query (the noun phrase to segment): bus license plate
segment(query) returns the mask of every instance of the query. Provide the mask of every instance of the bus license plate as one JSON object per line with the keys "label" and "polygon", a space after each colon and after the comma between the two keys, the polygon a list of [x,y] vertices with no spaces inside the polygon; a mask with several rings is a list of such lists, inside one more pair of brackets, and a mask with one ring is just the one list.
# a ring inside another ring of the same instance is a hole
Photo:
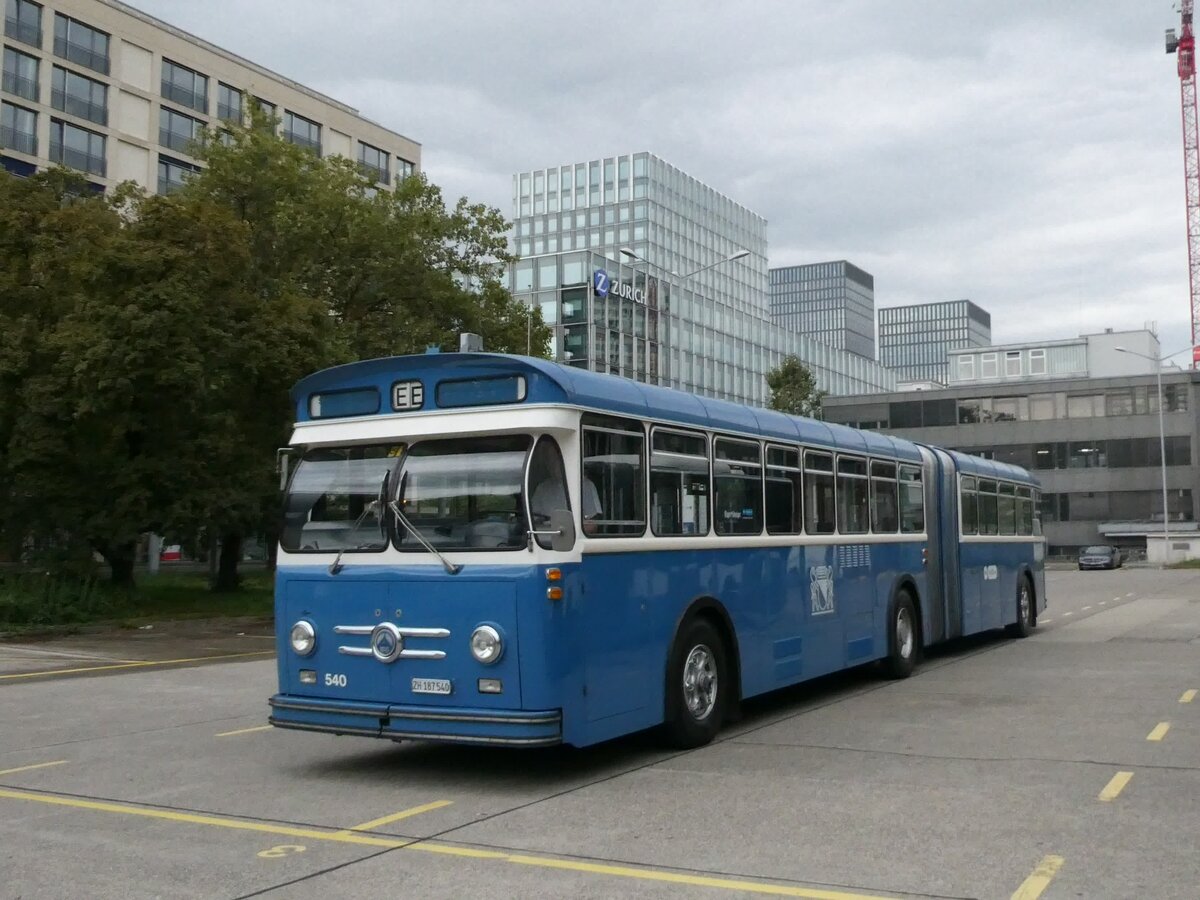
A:
{"label": "bus license plate", "polygon": [[451,680],[445,679],[412,678],[411,689],[413,693],[448,695],[451,693]]}

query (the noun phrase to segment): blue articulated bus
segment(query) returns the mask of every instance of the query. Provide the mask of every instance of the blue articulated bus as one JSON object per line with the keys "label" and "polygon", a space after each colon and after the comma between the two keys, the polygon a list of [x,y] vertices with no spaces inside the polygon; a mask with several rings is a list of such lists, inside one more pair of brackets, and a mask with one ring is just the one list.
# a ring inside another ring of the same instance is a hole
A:
{"label": "blue articulated bus", "polygon": [[437,353],[360,362],[316,373],[295,386],[296,417],[276,580],[279,693],[271,698],[271,723],[279,727],[373,737],[512,746],[587,745],[658,725],[680,746],[710,741],[741,699],[877,660],[893,678],[910,674],[924,646],[1002,626],[1019,636],[1029,634],[1046,602],[1036,480],[1020,468],[873,433],[716,400],[531,358],[481,353]]}

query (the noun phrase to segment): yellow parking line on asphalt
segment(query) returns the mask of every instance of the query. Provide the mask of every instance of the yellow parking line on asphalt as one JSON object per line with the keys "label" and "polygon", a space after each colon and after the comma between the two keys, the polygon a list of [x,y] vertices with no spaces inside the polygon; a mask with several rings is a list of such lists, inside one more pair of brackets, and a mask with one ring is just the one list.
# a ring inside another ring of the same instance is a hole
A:
{"label": "yellow parking line on asphalt", "polygon": [[49,767],[65,764],[67,760],[53,761],[0,770],[0,776]]}
{"label": "yellow parking line on asphalt", "polygon": [[114,802],[85,800],[76,798],[5,789],[0,789],[0,798],[191,824],[382,848],[413,850],[522,865],[565,870],[650,882],[668,883],[772,896],[806,898],[810,900],[887,900],[882,896],[722,877],[685,874],[681,872],[644,867],[593,863],[576,860],[513,853],[502,851],[372,836],[351,830],[331,831],[240,819],[216,815],[186,813]]}
{"label": "yellow parking line on asphalt", "polygon": [[338,832],[343,835],[359,832],[368,832],[387,824],[451,805],[453,801],[439,800],[366,822]]}
{"label": "yellow parking line on asphalt", "polygon": [[267,725],[257,726],[219,733],[214,736],[218,737],[225,737],[263,731],[272,729],[275,726]]}
{"label": "yellow parking line on asphalt", "polygon": [[1046,855],[1030,875],[1012,895],[1011,900],[1037,900],[1045,890],[1064,863],[1064,858],[1054,855]]}
{"label": "yellow parking line on asphalt", "polygon": [[1198,693],[1196,689],[1189,689],[1182,694],[1179,700],[1180,703],[1190,703],[1194,700]]}
{"label": "yellow parking line on asphalt", "polygon": [[1164,738],[1170,727],[1170,722],[1161,722],[1148,734],[1146,740],[1158,742]]}
{"label": "yellow parking line on asphalt", "polygon": [[4,680],[23,679],[112,670],[150,667],[216,660],[256,657],[273,656],[275,651],[259,651],[186,658],[129,662],[109,665],[93,666],[0,675],[0,681]]}
{"label": "yellow parking line on asphalt", "polygon": [[1099,801],[1109,802],[1115,799],[1122,791],[1132,778],[1134,773],[1125,771],[1120,771],[1112,778],[1098,796]]}

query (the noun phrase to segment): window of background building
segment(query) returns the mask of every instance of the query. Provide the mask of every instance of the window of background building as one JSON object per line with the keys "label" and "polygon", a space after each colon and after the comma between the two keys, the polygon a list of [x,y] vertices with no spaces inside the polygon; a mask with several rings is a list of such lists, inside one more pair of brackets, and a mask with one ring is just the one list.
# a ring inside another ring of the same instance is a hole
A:
{"label": "window of background building", "polygon": [[0,147],[31,155],[37,155],[37,113],[5,102],[0,105]]}
{"label": "window of background building", "polygon": [[1104,415],[1105,407],[1105,398],[1103,394],[1085,395],[1066,396],[1066,408],[1068,418],[1090,418]]}
{"label": "window of background building", "polygon": [[975,356],[972,354],[966,354],[957,357],[958,371],[958,380],[974,380],[975,376]]}
{"label": "window of background building", "polygon": [[980,355],[980,378],[994,378],[998,377],[998,362],[996,353],[986,353]]}
{"label": "window of background building", "polygon": [[310,150],[320,157],[321,153],[321,125],[316,122],[291,111],[285,110],[283,121],[283,138],[292,143]]}
{"label": "window of background building", "polygon": [[358,145],[358,161],[361,172],[373,182],[386,185],[390,183],[390,156],[387,152],[359,140]]}
{"label": "window of background building", "polygon": [[6,0],[5,29],[5,35],[10,38],[40,48],[41,44],[41,24],[42,6],[27,0]]}
{"label": "window of background building", "polygon": [[242,123],[242,93],[239,89],[219,81],[218,85],[217,108],[217,116],[222,120],[238,124]]}
{"label": "window of background building", "polygon": [[158,194],[167,195],[180,188],[191,173],[198,171],[200,167],[160,154],[158,158]]}
{"label": "window of background building", "polygon": [[108,125],[107,87],[104,83],[82,76],[55,65],[52,74],[52,106],[56,109],[101,125]]}
{"label": "window of background building", "polygon": [[1005,351],[1005,377],[1019,377],[1022,373],[1021,351]]}
{"label": "window of background building", "polygon": [[56,55],[105,75],[110,73],[109,52],[109,35],[74,19],[56,13],[54,51]]}
{"label": "window of background building", "polygon": [[1037,394],[1029,396],[1029,419],[1035,421],[1046,421],[1055,419],[1055,394]]}
{"label": "window of background building", "polygon": [[8,47],[3,48],[3,79],[2,86],[4,91],[31,101],[38,102],[40,98],[39,71],[39,62],[37,58]]}
{"label": "window of background building", "polygon": [[160,107],[159,143],[179,152],[191,153],[194,144],[203,141],[205,134],[205,126],[203,122],[190,116],[175,111],[166,107]]}
{"label": "window of background building", "polygon": [[106,174],[106,140],[104,136],[52,118],[50,132],[50,158],[52,162],[60,163],[66,166],[102,176]]}
{"label": "window of background building", "polygon": [[202,113],[207,113],[207,92],[208,80],[207,76],[164,58],[162,62],[161,93],[164,98]]}
{"label": "window of background building", "polygon": [[1046,349],[1033,349],[1029,351],[1029,375],[1040,375],[1047,373]]}

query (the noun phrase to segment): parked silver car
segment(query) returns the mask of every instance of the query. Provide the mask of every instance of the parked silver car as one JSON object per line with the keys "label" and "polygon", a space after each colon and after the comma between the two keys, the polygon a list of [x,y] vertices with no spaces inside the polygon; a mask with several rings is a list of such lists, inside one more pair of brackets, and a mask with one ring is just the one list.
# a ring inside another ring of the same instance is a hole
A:
{"label": "parked silver car", "polygon": [[1123,566],[1123,557],[1119,548],[1105,545],[1086,546],[1079,552],[1078,565],[1079,570],[1088,569],[1114,569]]}

